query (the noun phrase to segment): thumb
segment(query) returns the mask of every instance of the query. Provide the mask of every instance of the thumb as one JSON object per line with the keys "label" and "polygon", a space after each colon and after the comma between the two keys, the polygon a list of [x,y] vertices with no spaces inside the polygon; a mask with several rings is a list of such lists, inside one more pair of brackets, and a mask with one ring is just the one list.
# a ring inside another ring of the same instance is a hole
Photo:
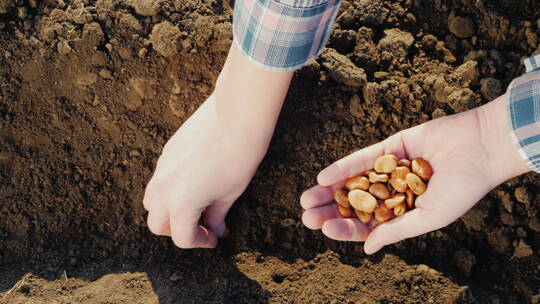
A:
{"label": "thumb", "polygon": [[219,237],[224,236],[226,230],[225,217],[233,202],[225,202],[221,201],[213,204],[206,208],[204,212],[204,218],[205,226],[211,230]]}
{"label": "thumb", "polygon": [[171,214],[171,237],[176,246],[186,249],[199,247],[204,248],[214,248],[217,243],[216,235],[205,227],[198,224],[201,213],[200,209],[179,209],[175,213]]}
{"label": "thumb", "polygon": [[417,197],[415,204],[416,208],[386,223],[377,226],[369,235],[364,245],[364,251],[368,254],[375,253],[383,247],[400,241],[409,238],[424,234],[446,226],[453,222],[473,206],[475,202],[482,198],[487,192],[485,187],[479,179],[469,173],[460,171],[460,166],[450,163],[446,163],[446,167],[439,169],[438,173],[433,175],[429,183],[427,191],[423,194]]}
{"label": "thumb", "polygon": [[402,240],[420,235],[437,229],[441,227],[437,222],[432,220],[433,216],[429,210],[418,208],[403,215],[383,224],[377,226],[368,236],[364,245],[364,250],[366,254],[372,254],[378,251],[385,246],[391,244],[396,243]]}

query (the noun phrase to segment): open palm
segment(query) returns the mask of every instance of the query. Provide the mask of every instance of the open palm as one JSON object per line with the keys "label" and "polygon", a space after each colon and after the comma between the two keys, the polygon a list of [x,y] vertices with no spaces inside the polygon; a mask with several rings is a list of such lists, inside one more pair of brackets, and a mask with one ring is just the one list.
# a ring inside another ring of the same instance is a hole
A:
{"label": "open palm", "polygon": [[[434,120],[400,132],[379,143],[358,151],[332,164],[321,172],[318,177],[318,185],[306,191],[301,198],[301,204],[304,209],[303,222],[310,229],[321,229],[325,235],[333,239],[347,241],[365,241],[364,250],[369,254],[379,251],[383,246],[426,233],[446,226],[457,219],[476,204],[487,192],[507,178],[507,172],[515,172],[515,168],[505,168],[505,166],[513,166],[517,163],[521,170],[527,170],[517,154],[510,140],[505,138],[509,134],[500,134],[499,146],[492,146],[492,136],[486,136],[486,132],[497,132],[497,130],[488,130],[490,125],[489,120],[496,117],[486,117],[486,111],[491,107],[484,107],[467,112]],[[346,179],[373,167],[374,160],[382,154],[394,153],[398,158],[413,159],[420,156],[430,162],[434,171],[426,192],[417,198],[415,209],[386,223],[379,225],[372,230],[357,219],[340,217],[332,201],[334,189],[341,187]],[[501,155],[507,164],[496,164]],[[509,155],[513,158],[505,159]]]}

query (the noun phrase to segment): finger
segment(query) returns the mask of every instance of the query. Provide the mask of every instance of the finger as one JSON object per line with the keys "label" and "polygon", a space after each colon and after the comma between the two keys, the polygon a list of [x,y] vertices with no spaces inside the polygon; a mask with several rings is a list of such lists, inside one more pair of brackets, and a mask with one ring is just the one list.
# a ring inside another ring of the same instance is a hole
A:
{"label": "finger", "polygon": [[164,208],[156,207],[151,210],[148,214],[147,224],[150,231],[157,235],[163,235],[170,236],[170,218],[168,210]]}
{"label": "finger", "polygon": [[403,158],[407,156],[407,152],[403,144],[402,136],[402,132],[395,134],[383,141],[355,152],[335,162],[320,172],[317,178],[318,183],[322,186],[328,186],[337,183],[346,179],[357,175],[365,171],[373,168],[373,164],[376,158],[384,154],[391,153],[395,154],[398,158]]}
{"label": "finger", "polygon": [[[424,234],[449,225],[467,211],[479,200],[486,194],[489,189],[485,191],[479,190],[486,187],[474,176],[461,172],[458,165],[449,164],[432,176],[427,191],[418,197],[415,202],[416,209],[408,212],[404,215],[384,224],[378,226],[369,236],[363,248],[368,255],[376,252],[384,246],[398,242],[402,240]],[[466,167],[471,167],[475,164],[466,164]],[[459,179],[455,178],[459,175]]]}
{"label": "finger", "polygon": [[170,218],[171,234],[172,239],[176,246],[186,249],[191,248],[214,248],[217,243],[217,237],[212,231],[203,226],[198,224],[202,211],[201,209],[191,210],[181,210],[179,209],[172,213]]}
{"label": "finger", "polygon": [[369,235],[364,245],[364,250],[366,254],[372,254],[378,251],[385,246],[391,244],[396,243],[402,240],[420,235],[437,229],[442,225],[431,219],[433,216],[431,212],[420,208],[417,208],[403,215],[383,224],[378,225]]}
{"label": "finger", "polygon": [[230,207],[233,203],[216,202],[205,209],[204,214],[204,221],[206,226],[219,237],[221,237],[225,234],[226,228],[225,218]]}
{"label": "finger", "polygon": [[147,186],[145,190],[144,198],[143,199],[143,204],[144,208],[148,211],[150,211],[151,207],[151,204],[154,199],[154,184],[150,181]]}
{"label": "finger", "polygon": [[321,205],[327,204],[333,200],[333,195],[334,191],[332,187],[324,187],[317,185],[307,190],[302,194],[300,198],[300,203],[303,209],[309,209],[317,207]]}
{"label": "finger", "polygon": [[318,183],[322,186],[329,186],[343,180],[358,174],[373,167],[373,161],[383,153],[383,147],[381,143],[379,143],[355,152],[333,163],[318,174],[317,179]]}
{"label": "finger", "polygon": [[[431,178],[427,187],[427,191],[416,198],[415,205],[423,209],[432,211],[434,213],[444,214],[445,225],[449,224],[469,210],[472,206],[487,194],[491,187],[486,186],[485,180],[477,177],[476,172],[481,172],[482,168],[474,162],[459,163],[451,162],[443,165]],[[469,168],[465,172],[461,167]]]}
{"label": "finger", "polygon": [[337,218],[328,220],[323,224],[322,228],[322,232],[328,237],[335,240],[344,241],[363,241],[367,238],[370,231],[369,227],[367,225],[363,224],[357,219],[349,219]]}
{"label": "finger", "polygon": [[315,208],[309,209],[304,212],[302,216],[302,221],[307,228],[314,230],[321,229],[326,221],[335,218],[340,218],[336,208],[336,204],[330,204],[322,206]]}

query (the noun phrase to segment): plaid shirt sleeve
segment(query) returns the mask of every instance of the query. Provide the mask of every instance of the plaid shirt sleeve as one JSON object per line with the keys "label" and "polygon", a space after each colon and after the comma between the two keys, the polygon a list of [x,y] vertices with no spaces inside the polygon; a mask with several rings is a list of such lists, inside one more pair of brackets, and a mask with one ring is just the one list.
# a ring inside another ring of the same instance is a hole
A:
{"label": "plaid shirt sleeve", "polygon": [[540,55],[525,59],[526,74],[514,80],[510,85],[507,92],[508,100],[508,109],[511,133],[521,156],[531,169],[540,173]]}
{"label": "plaid shirt sleeve", "polygon": [[234,9],[233,22],[233,29],[234,41],[247,58],[268,70],[277,71],[290,71],[301,67],[321,53],[330,35],[340,4],[342,0],[236,0]]}

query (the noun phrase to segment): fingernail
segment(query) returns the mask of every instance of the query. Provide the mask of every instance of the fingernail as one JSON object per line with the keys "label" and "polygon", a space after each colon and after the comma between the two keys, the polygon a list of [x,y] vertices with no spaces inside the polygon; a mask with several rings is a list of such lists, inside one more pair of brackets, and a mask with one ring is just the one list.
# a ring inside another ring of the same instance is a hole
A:
{"label": "fingernail", "polygon": [[206,231],[205,236],[204,234],[205,239],[201,244],[205,244],[200,246],[202,248],[215,248],[217,245],[217,240],[216,235],[211,235],[211,233],[207,230],[209,229],[204,228]]}
{"label": "fingernail", "polygon": [[370,246],[369,244],[365,244],[364,247],[364,252],[369,255],[373,254],[380,250],[381,248],[382,247],[377,248],[377,247]]}

